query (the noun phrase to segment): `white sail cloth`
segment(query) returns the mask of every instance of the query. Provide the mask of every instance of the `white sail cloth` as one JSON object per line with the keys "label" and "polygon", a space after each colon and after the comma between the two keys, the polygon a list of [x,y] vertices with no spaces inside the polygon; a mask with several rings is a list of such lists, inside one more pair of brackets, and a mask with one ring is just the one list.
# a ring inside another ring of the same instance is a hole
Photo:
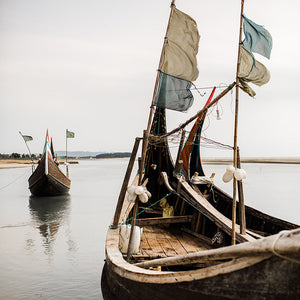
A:
{"label": "white sail cloth", "polygon": [[238,76],[245,81],[250,82],[259,86],[260,86],[267,83],[270,79],[270,73],[266,67],[262,64],[256,60],[254,60],[254,57],[246,50],[242,47],[241,48],[241,58]]}
{"label": "white sail cloth", "polygon": [[167,41],[164,50],[164,54],[161,69],[162,72],[189,81],[194,81],[197,79],[199,72],[197,66],[196,56],[198,52],[198,46],[200,38],[198,31],[196,22],[191,17],[177,9],[175,7],[170,21]]}

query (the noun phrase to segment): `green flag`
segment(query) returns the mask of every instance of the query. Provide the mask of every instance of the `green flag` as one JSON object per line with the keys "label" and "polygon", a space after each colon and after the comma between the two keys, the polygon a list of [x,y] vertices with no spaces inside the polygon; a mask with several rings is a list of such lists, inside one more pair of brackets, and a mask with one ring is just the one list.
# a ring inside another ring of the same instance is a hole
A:
{"label": "green flag", "polygon": [[30,141],[32,141],[34,139],[30,136],[26,135],[22,135],[23,138],[25,142]]}
{"label": "green flag", "polygon": [[66,138],[74,138],[75,137],[75,133],[70,131],[67,129],[66,132]]}

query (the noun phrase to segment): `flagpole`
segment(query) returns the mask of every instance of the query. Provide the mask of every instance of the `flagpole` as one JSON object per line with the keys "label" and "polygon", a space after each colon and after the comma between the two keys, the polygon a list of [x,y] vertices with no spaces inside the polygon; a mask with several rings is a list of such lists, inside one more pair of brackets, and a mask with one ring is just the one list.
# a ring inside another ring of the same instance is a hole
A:
{"label": "flagpole", "polygon": [[[244,4],[244,0],[242,0],[241,3],[240,25],[239,39],[238,50],[237,69],[236,72],[236,90],[235,109],[235,113],[234,134],[234,146],[233,165],[236,169],[237,165],[237,141],[238,123],[238,119],[239,97],[239,79],[238,75],[240,66],[240,51],[242,36],[243,14]],[[232,215],[232,244],[233,246],[236,242],[235,223],[236,225],[236,209],[237,187],[237,181],[235,177],[233,177],[233,194]]]}
{"label": "flagpole", "polygon": [[27,143],[23,137],[23,135],[20,130],[19,133],[22,137],[22,138],[24,141],[30,155],[31,160],[32,164],[32,173],[34,170],[34,164],[31,152]]}

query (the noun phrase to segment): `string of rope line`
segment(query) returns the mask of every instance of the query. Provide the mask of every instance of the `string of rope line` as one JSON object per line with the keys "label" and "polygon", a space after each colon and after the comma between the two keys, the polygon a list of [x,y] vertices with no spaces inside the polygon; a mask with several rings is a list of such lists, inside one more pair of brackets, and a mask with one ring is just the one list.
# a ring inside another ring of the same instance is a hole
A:
{"label": "string of rope line", "polygon": [[277,237],[274,241],[271,248],[273,254],[277,256],[286,260],[288,260],[294,263],[300,264],[300,261],[280,254],[275,250],[275,247],[280,238],[281,238],[287,233],[289,233],[289,231],[285,230],[280,232],[279,233]]}
{"label": "string of rope line", "polygon": [[18,180],[22,177],[25,176],[26,173],[22,174],[9,183],[4,186],[0,188],[0,190],[2,190],[12,184]]}

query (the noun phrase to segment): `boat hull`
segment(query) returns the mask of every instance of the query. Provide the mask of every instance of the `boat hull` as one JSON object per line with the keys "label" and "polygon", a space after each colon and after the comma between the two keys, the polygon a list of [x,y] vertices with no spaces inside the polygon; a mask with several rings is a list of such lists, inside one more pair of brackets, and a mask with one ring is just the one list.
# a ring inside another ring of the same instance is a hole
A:
{"label": "boat hull", "polygon": [[28,181],[30,190],[32,195],[37,196],[55,196],[67,194],[69,192],[71,183],[70,179],[61,171],[56,163],[52,160],[48,158],[48,169],[46,173],[45,168],[45,157],[39,163],[35,171],[30,177]]}
{"label": "boat hull", "polygon": [[190,299],[299,299],[300,295],[299,277],[300,275],[300,265],[277,257],[272,257],[249,267],[233,272],[199,280],[186,281],[162,284],[143,282],[143,275],[140,281],[135,281],[119,275],[111,261],[107,260],[103,269],[101,283],[103,296],[105,300],[112,299]]}

